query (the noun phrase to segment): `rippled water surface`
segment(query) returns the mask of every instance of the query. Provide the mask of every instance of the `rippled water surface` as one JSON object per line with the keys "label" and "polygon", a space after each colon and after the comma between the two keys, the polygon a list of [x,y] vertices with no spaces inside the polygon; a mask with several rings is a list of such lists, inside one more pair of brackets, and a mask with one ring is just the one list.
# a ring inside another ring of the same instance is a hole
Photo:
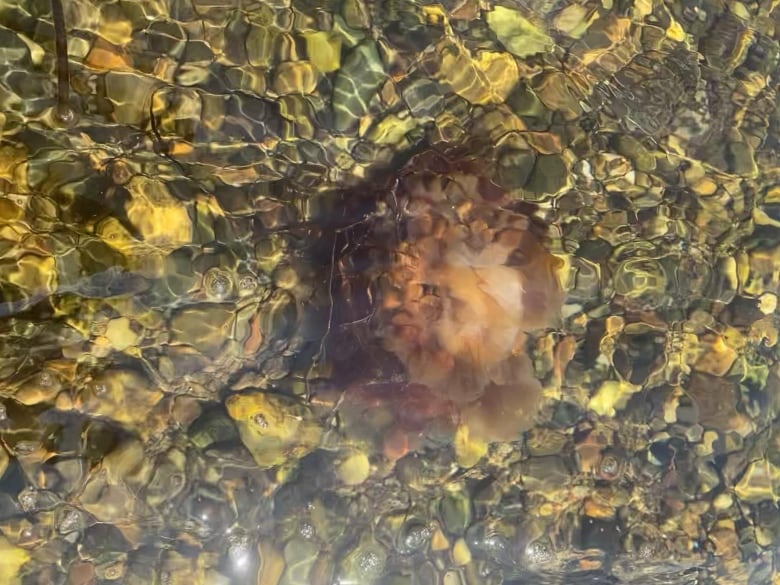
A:
{"label": "rippled water surface", "polygon": [[780,291],[780,67],[780,6],[777,1],[697,0],[0,0],[0,584],[258,585],[780,585],[780,385],[777,308]]}

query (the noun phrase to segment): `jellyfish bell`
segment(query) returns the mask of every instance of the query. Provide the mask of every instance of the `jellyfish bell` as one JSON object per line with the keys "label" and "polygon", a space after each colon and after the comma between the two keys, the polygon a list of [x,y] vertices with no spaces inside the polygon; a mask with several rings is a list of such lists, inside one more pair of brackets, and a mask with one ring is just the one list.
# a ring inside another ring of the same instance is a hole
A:
{"label": "jellyfish bell", "polygon": [[[363,301],[359,320],[366,349],[391,355],[404,381],[414,386],[416,393],[427,392],[437,400],[451,402],[473,436],[489,441],[510,440],[529,427],[541,400],[541,385],[535,378],[525,346],[528,332],[548,325],[562,304],[563,294],[557,274],[561,262],[547,249],[547,227],[536,215],[534,205],[513,199],[490,179],[490,165],[470,156],[432,152],[412,158],[383,195],[388,214],[375,217],[361,235],[360,242],[371,250],[370,255],[358,245],[351,254],[373,258],[374,264],[342,262],[341,266],[361,266],[361,270],[341,271],[345,306],[350,306],[349,296],[358,295]],[[349,360],[352,371],[356,360]]]}

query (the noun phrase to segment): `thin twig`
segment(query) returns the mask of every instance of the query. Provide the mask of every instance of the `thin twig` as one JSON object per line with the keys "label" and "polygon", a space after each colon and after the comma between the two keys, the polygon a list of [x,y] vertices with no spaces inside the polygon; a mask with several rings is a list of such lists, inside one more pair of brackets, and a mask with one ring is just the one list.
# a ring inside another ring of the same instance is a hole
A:
{"label": "thin twig", "polygon": [[55,47],[57,82],[57,99],[56,114],[61,121],[68,122],[73,118],[74,113],[70,106],[70,98],[69,94],[70,86],[68,64],[67,40],[64,15],[61,0],[51,0],[52,15],[53,19],[55,38]]}

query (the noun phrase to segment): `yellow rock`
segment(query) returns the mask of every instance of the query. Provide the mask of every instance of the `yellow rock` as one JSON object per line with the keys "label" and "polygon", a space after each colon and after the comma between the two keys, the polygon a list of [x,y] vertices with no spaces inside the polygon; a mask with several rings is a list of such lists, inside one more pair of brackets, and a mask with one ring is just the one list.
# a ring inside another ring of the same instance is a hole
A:
{"label": "yellow rock", "polygon": [[705,177],[692,185],[691,189],[696,193],[701,196],[705,196],[712,195],[717,191],[718,185],[711,177]]}
{"label": "yellow rock", "polygon": [[431,5],[429,6],[423,6],[422,11],[427,23],[434,26],[441,26],[447,23],[448,15],[441,5]]}
{"label": "yellow rock", "polygon": [[22,567],[29,559],[29,553],[25,550],[10,543],[5,536],[0,536],[0,583],[7,585],[15,585],[22,582],[19,572]]}
{"label": "yellow rock", "polygon": [[119,317],[121,318],[112,319],[108,322],[104,336],[106,337],[113,348],[118,351],[122,351],[131,346],[135,345],[140,337],[131,327],[130,319],[126,317]]}
{"label": "yellow rock", "polygon": [[453,563],[457,566],[461,566],[469,564],[472,560],[472,556],[469,547],[463,538],[459,538],[455,543],[452,550],[452,555]]}
{"label": "yellow rock", "polygon": [[729,347],[738,350],[743,349],[746,344],[746,338],[740,330],[731,326],[727,326],[722,329],[721,335],[725,344]]}
{"label": "yellow rock", "polygon": [[113,369],[102,372],[86,385],[79,395],[80,401],[80,409],[89,415],[110,418],[121,424],[131,425],[138,425],[147,422],[151,411],[163,397],[163,393],[146,377],[132,370]]}
{"label": "yellow rock", "polygon": [[684,30],[680,24],[674,19],[671,24],[666,31],[666,35],[668,38],[677,42],[683,42],[686,38],[686,34]]}
{"label": "yellow rock", "polygon": [[492,94],[492,99],[497,103],[503,102],[517,84],[519,77],[519,70],[516,62],[508,53],[489,51],[480,51],[476,57],[475,64],[478,69],[481,70],[490,86]]}
{"label": "yellow rock", "polygon": [[615,335],[621,332],[625,325],[625,320],[622,316],[614,315],[607,317],[606,322],[606,333],[609,335]]}
{"label": "yellow rock", "polygon": [[14,399],[22,404],[29,405],[33,405],[51,401],[58,395],[63,388],[62,382],[59,376],[55,372],[45,370],[42,372],[32,376],[21,384],[14,394]]}
{"label": "yellow rock", "polygon": [[480,51],[475,58],[466,47],[448,40],[439,46],[442,56],[440,72],[442,81],[450,85],[454,92],[473,104],[502,103],[519,79],[519,71],[515,60],[508,54],[489,51]]}
{"label": "yellow rock", "polygon": [[179,140],[175,140],[170,143],[168,152],[172,156],[185,156],[191,154],[194,150],[193,146],[186,142]]}
{"label": "yellow rock", "polygon": [[715,497],[713,501],[713,505],[714,509],[721,511],[730,509],[734,504],[733,498],[731,494],[727,493],[722,493]]}
{"label": "yellow rock", "polygon": [[740,2],[730,1],[728,4],[729,10],[733,12],[737,17],[744,21],[749,21],[752,17],[750,13],[746,7]]}
{"label": "yellow rock", "polygon": [[624,381],[612,381],[611,380],[603,383],[588,403],[588,408],[602,416],[614,416],[617,410],[624,407],[632,395],[641,389],[641,386],[634,385]]}
{"label": "yellow rock", "polygon": [[193,226],[187,207],[169,193],[163,182],[146,177],[138,175],[132,178],[126,186],[132,197],[125,207],[128,219],[138,232],[146,243],[164,250],[171,251],[192,241]]}
{"label": "yellow rock", "polygon": [[321,31],[305,34],[305,38],[307,47],[307,54],[312,65],[322,73],[327,73],[339,69],[341,53],[342,41],[340,37],[329,32]]}
{"label": "yellow rock", "polygon": [[637,16],[643,18],[647,16],[652,13],[653,4],[652,0],[636,0],[634,3],[634,10]]}
{"label": "yellow rock", "polygon": [[389,114],[383,119],[372,129],[367,138],[373,143],[385,145],[394,145],[398,144],[403,140],[404,136],[414,128],[417,123],[415,119],[409,116],[404,119],[393,114]]}
{"label": "yellow rock", "polygon": [[23,233],[27,232],[22,224],[25,214],[25,205],[19,200],[15,200],[10,197],[2,197],[0,200],[0,225],[8,225],[13,227],[6,232],[4,239],[17,241],[21,240],[19,232]]}
{"label": "yellow rock", "polygon": [[295,462],[316,448],[320,442],[322,430],[308,408],[300,402],[282,395],[256,392],[231,396],[226,403],[227,412],[236,422],[242,441],[260,467],[268,468]]}
{"label": "yellow rock", "polygon": [[516,10],[500,6],[496,6],[487,13],[487,24],[510,53],[522,58],[545,52],[551,49],[553,45],[553,41],[547,33],[525,18]]}
{"label": "yellow rock", "polygon": [[606,519],[613,519],[616,514],[615,508],[602,502],[598,501],[592,497],[589,497],[585,500],[583,510],[584,514],[590,517]]}
{"label": "yellow rock", "polygon": [[737,357],[737,352],[727,344],[723,336],[713,336],[703,339],[703,353],[696,362],[694,366],[696,370],[718,376],[722,376],[726,374],[733,364]]}
{"label": "yellow rock", "polygon": [[23,290],[31,292],[38,292],[47,293],[53,291],[56,287],[57,279],[55,259],[50,256],[41,256],[28,254],[21,257],[17,262],[16,269],[6,276],[9,282],[16,285]]}
{"label": "yellow rock", "polygon": [[357,452],[350,455],[339,464],[337,470],[339,477],[345,485],[358,485],[362,483],[368,478],[370,471],[370,465],[369,460],[366,454],[361,452]]}
{"label": "yellow rock", "polygon": [[108,17],[105,15],[101,15],[100,24],[99,35],[111,43],[118,45],[122,45],[131,41],[132,37],[133,27],[130,20],[121,20]]}
{"label": "yellow rock", "polygon": [[128,71],[132,69],[132,60],[129,55],[115,46],[105,42],[98,40],[92,48],[85,59],[84,63],[87,67],[101,71]]}
{"label": "yellow rock", "polygon": [[318,75],[313,64],[308,61],[296,61],[294,62],[284,62],[277,66],[273,87],[275,92],[280,95],[297,94],[310,94],[314,92],[318,81]]}
{"label": "yellow rock", "polygon": [[554,26],[561,32],[573,38],[580,38],[587,29],[590,23],[586,18],[588,10],[586,7],[578,4],[573,4],[568,6],[556,15],[554,22]]}
{"label": "yellow rock", "polygon": [[775,293],[767,292],[769,293],[765,293],[759,297],[759,310],[765,315],[771,315],[776,311],[778,303],[778,299]]}
{"label": "yellow rock", "polygon": [[443,532],[440,527],[437,526],[435,529],[431,538],[431,551],[438,551],[447,550],[450,546],[449,541],[446,536]]}
{"label": "yellow rock", "polygon": [[718,434],[714,431],[709,430],[704,432],[699,443],[695,448],[697,455],[702,456],[706,456],[711,455],[714,451],[714,444],[718,439]]}

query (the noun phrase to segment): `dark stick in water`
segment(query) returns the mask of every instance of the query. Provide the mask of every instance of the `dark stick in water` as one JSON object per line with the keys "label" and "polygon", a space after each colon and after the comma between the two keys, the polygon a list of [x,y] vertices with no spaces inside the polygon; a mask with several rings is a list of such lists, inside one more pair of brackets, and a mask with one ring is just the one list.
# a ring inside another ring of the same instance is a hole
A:
{"label": "dark stick in water", "polygon": [[69,75],[68,64],[67,41],[64,16],[61,0],[51,0],[51,4],[55,36],[56,72],[57,70],[57,103],[56,114],[59,119],[64,122],[69,122],[73,116],[73,112],[70,107],[69,98]]}

